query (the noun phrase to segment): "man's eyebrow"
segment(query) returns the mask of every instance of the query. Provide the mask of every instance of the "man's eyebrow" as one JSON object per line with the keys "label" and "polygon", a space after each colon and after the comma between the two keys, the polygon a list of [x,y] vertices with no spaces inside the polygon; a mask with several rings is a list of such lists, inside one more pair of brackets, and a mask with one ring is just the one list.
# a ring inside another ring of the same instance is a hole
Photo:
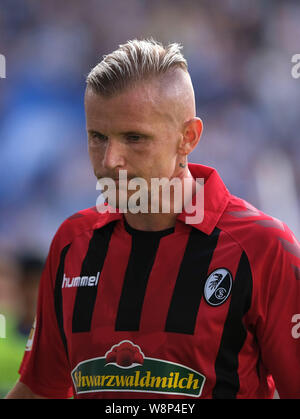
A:
{"label": "man's eyebrow", "polygon": [[88,129],[88,131],[87,132],[92,134],[96,134],[105,135],[100,132],[96,130],[92,129]]}
{"label": "man's eyebrow", "polygon": [[136,135],[145,137],[149,137],[153,136],[149,133],[144,131],[136,130],[129,130],[131,131],[126,131],[118,133],[123,136],[125,136]]}
{"label": "man's eyebrow", "polygon": [[95,135],[104,137],[108,138],[108,136],[96,130],[90,129],[87,131],[88,135]]}
{"label": "man's eyebrow", "polygon": [[[147,132],[139,130],[130,130],[128,131],[123,131],[118,133],[118,135],[125,136],[138,136],[136,135],[148,138],[151,138],[153,135]],[[108,136],[94,129],[89,129],[86,131],[90,134],[98,134],[96,135]]]}

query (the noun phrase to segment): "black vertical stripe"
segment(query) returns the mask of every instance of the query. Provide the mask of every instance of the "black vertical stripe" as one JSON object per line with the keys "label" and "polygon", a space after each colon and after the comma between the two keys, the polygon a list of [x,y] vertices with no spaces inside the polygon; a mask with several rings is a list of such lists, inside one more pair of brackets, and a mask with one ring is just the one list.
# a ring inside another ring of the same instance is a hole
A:
{"label": "black vertical stripe", "polygon": [[189,237],[175,286],[168,313],[165,327],[165,331],[169,332],[189,334],[193,335],[197,316],[205,282],[212,257],[218,241],[220,230],[215,228],[210,236],[192,227]]}
{"label": "black vertical stripe", "polygon": [[63,325],[63,315],[62,292],[62,285],[64,273],[65,258],[70,247],[70,243],[64,247],[61,253],[60,257],[60,261],[57,272],[56,277],[54,292],[54,302],[57,321],[59,330],[67,356],[68,358],[68,354],[67,343]]}
{"label": "black vertical stripe", "polygon": [[161,235],[156,232],[152,233],[147,231],[144,235],[141,231],[141,235],[137,233],[132,235],[132,244],[131,251],[127,267],[122,290],[116,319],[115,328],[116,331],[135,331],[139,330],[140,320],[143,303],[148,281],[158,248]]}
{"label": "black vertical stripe", "polygon": [[[97,276],[97,273],[102,271],[113,229],[115,225],[114,221],[101,228],[96,230],[95,230],[89,244],[88,250],[82,265],[80,276],[83,277]],[[73,310],[72,329],[72,333],[86,332],[90,331],[92,318],[97,294],[97,290],[99,285],[99,280],[97,286],[78,286]]]}
{"label": "black vertical stripe", "polygon": [[251,304],[252,292],[252,276],[249,261],[244,251],[241,256],[235,279],[233,285],[231,299],[223,331],[219,349],[215,364],[216,382],[213,392],[213,398],[222,399],[229,399],[236,398],[240,386],[238,372],[238,356],[247,336],[247,332],[243,323],[243,318],[249,309]]}

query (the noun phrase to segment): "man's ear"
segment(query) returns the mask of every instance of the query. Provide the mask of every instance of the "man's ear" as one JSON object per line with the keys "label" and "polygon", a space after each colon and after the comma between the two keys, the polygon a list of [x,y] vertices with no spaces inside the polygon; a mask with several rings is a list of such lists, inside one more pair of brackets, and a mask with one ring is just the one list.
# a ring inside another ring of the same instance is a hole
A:
{"label": "man's ear", "polygon": [[186,155],[190,154],[194,150],[198,143],[200,139],[203,129],[203,123],[201,119],[197,117],[195,117],[185,122],[183,127],[182,138],[179,144],[178,151],[179,154]]}

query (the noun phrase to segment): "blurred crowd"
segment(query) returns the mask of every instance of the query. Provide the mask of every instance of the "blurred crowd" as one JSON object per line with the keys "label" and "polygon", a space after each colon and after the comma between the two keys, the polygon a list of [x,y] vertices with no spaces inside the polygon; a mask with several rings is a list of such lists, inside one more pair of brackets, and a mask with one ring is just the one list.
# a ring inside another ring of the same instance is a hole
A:
{"label": "blurred crowd", "polygon": [[296,1],[256,0],[114,0],[75,0],[63,2],[59,0],[1,0],[0,17],[0,53],[6,56],[6,78],[0,80],[0,258],[5,259],[24,251],[45,258],[52,237],[62,221],[78,210],[95,205],[98,195],[95,178],[90,167],[87,154],[83,100],[86,75],[103,55],[110,52],[129,39],[153,37],[163,43],[178,42],[182,44],[195,89],[198,115],[204,121],[204,131],[200,144],[191,156],[190,161],[216,167],[231,192],[286,222],[298,236],[300,231],[299,216],[300,184],[299,114],[300,94],[300,80],[291,76],[291,57],[300,51],[300,3]]}
{"label": "blurred crowd", "polygon": [[[300,173],[298,140],[300,128],[298,113],[300,98],[300,81],[291,77],[291,56],[298,52],[300,35],[300,2],[258,0],[252,1],[238,0],[207,1],[185,0],[97,0],[47,1],[1,0],[0,21],[0,52],[6,56],[8,78],[0,80],[0,245],[13,250],[26,247],[42,249],[46,254],[50,239],[63,219],[79,209],[94,205],[97,197],[96,184],[87,158],[83,98],[86,74],[104,55],[131,38],[153,37],[164,43],[181,42],[188,62],[196,93],[198,115],[203,119],[205,128],[201,143],[191,157],[191,161],[216,166],[231,191],[258,206],[262,207],[255,173],[257,164],[265,166],[264,157],[277,150],[290,163],[294,176],[296,193],[299,198]],[[293,218],[291,227],[298,228]]]}

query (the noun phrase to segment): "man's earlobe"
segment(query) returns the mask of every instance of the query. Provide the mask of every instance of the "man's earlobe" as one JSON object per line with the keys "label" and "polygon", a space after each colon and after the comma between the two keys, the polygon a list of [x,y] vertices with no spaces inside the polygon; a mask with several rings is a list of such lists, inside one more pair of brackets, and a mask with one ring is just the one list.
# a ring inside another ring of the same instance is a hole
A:
{"label": "man's earlobe", "polygon": [[186,155],[192,152],[198,143],[200,139],[203,127],[203,124],[201,119],[196,117],[186,122],[184,128],[182,141],[179,148],[179,152]]}

